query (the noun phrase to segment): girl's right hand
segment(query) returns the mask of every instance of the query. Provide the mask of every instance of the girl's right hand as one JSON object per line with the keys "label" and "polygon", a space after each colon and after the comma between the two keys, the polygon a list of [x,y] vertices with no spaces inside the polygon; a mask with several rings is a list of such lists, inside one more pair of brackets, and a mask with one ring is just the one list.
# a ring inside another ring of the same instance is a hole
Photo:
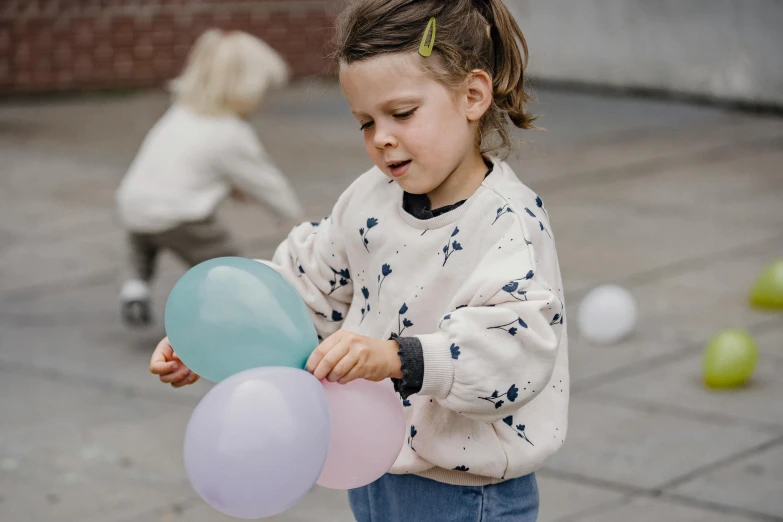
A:
{"label": "girl's right hand", "polygon": [[160,341],[152,355],[150,363],[150,373],[158,375],[161,382],[169,384],[176,388],[195,383],[199,379],[199,375],[191,371],[187,366],[183,364],[174,351],[167,337]]}

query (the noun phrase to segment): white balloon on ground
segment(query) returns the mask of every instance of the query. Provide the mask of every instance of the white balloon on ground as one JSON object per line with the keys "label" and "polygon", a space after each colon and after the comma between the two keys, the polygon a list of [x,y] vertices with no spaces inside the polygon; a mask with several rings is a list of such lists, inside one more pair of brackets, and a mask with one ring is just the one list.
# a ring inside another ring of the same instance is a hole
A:
{"label": "white balloon on ground", "polygon": [[637,318],[637,308],[633,296],[624,288],[614,285],[602,285],[591,290],[584,298],[580,304],[578,312],[578,328],[582,337],[595,344],[612,344],[618,342],[629,335],[634,329]]}

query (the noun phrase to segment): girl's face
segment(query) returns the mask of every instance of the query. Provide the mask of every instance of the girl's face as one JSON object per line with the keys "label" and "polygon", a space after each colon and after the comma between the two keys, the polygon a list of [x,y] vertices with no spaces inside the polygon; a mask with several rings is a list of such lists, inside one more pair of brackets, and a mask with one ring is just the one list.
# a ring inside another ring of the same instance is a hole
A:
{"label": "girl's face", "polygon": [[383,55],[352,63],[341,68],[340,81],[352,113],[360,123],[367,152],[377,167],[409,193],[426,194],[437,188],[469,158],[477,154],[474,123],[471,118],[468,100],[459,93],[450,91],[441,84],[429,78],[416,62],[420,59],[416,53]]}

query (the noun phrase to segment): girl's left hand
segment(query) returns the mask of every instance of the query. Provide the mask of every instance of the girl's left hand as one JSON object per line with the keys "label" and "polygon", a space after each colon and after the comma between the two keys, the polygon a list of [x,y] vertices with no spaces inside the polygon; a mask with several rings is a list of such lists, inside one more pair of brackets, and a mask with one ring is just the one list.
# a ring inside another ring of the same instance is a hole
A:
{"label": "girl's left hand", "polygon": [[380,381],[389,377],[402,378],[401,363],[398,354],[399,347],[397,342],[393,340],[384,341],[364,336],[345,330],[339,330],[321,343],[309,357],[306,367],[316,378],[320,380],[325,378],[329,381],[344,384],[356,379],[362,378],[373,381]]}

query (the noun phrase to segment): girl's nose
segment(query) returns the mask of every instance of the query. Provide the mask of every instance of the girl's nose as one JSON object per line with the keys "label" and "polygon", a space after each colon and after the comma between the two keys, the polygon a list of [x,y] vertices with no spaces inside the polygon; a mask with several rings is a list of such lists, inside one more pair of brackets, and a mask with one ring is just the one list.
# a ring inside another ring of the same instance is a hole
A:
{"label": "girl's nose", "polygon": [[396,137],[384,127],[376,124],[374,136],[374,144],[377,149],[382,150],[391,147],[397,147],[397,142]]}

